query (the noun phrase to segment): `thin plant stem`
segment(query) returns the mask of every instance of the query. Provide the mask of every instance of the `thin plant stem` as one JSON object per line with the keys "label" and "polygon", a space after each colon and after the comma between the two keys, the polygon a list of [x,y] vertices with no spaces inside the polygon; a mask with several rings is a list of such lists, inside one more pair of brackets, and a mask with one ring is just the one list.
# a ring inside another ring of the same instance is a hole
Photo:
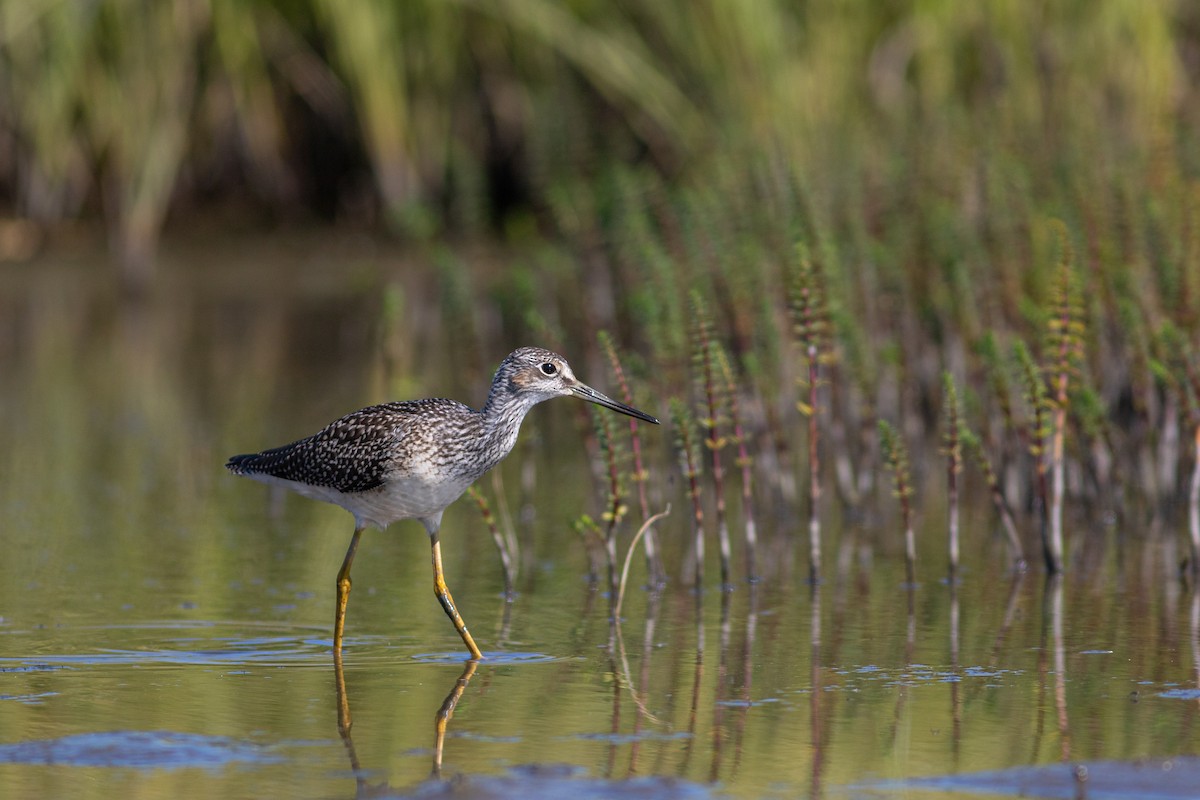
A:
{"label": "thin plant stem", "polygon": [[491,475],[492,489],[496,504],[497,527],[504,540],[512,562],[512,574],[514,583],[519,576],[520,568],[520,547],[514,526],[513,517],[508,507],[507,496],[504,490],[503,470],[492,470]]}
{"label": "thin plant stem", "polygon": [[961,471],[962,451],[960,436],[960,420],[957,388],[953,378],[948,372],[943,374],[946,424],[945,439],[945,453],[947,461],[948,547],[949,577],[952,582],[957,574],[959,563],[959,499],[958,476]]}
{"label": "thin plant stem", "polygon": [[1057,224],[1062,252],[1052,315],[1049,322],[1050,342],[1055,351],[1054,390],[1052,409],[1052,433],[1050,453],[1051,481],[1051,499],[1049,511],[1049,533],[1048,544],[1055,568],[1051,572],[1060,572],[1064,569],[1063,552],[1064,448],[1066,417],[1070,400],[1068,392],[1071,378],[1082,349],[1082,329],[1081,312],[1074,285],[1071,264],[1071,252],[1065,225]]}
{"label": "thin plant stem", "polygon": [[485,497],[475,486],[470,486],[467,493],[476,504],[491,534],[500,556],[504,577],[506,596],[512,596],[514,591],[515,575],[515,563],[511,552],[504,537],[497,526],[495,518]]}
{"label": "thin plant stem", "polygon": [[1190,555],[1190,569],[1193,576],[1200,576],[1200,425],[1196,425],[1194,436],[1194,460],[1189,489],[1188,515],[1191,550]]}
{"label": "thin plant stem", "polygon": [[815,344],[810,344],[807,349],[808,369],[808,402],[810,410],[808,414],[809,506],[809,547],[810,581],[818,582],[821,571],[821,526],[819,510],[821,493],[820,470],[819,431],[817,416],[817,385],[818,371]]}
{"label": "thin plant stem", "polygon": [[745,432],[742,426],[738,394],[729,360],[722,348],[717,350],[718,359],[726,385],[729,402],[730,421],[738,452],[737,463],[741,470],[742,494],[742,506],[746,552],[746,568],[747,580],[752,582],[757,580],[757,529],[754,508],[752,475],[753,460],[748,451]]}
{"label": "thin plant stem", "polygon": [[818,270],[804,246],[798,245],[798,267],[793,283],[791,305],[794,332],[803,349],[807,365],[807,398],[796,405],[807,418],[807,448],[809,476],[809,580],[815,583],[820,579],[822,557],[820,509],[820,500],[822,492],[820,473],[820,428],[818,422],[818,392],[820,377],[820,364],[823,357],[826,323],[826,314]]}
{"label": "thin plant stem", "polygon": [[703,442],[710,453],[711,473],[714,495],[714,510],[716,521],[720,562],[721,583],[724,588],[731,588],[731,544],[727,521],[724,487],[724,467],[721,454],[726,442],[721,434],[720,425],[722,417],[720,390],[716,380],[715,347],[711,323],[705,306],[698,292],[692,292],[692,299],[696,323],[694,361],[700,372],[700,388],[703,395],[706,414],[701,420],[701,426],[708,432]]}
{"label": "thin plant stem", "polygon": [[689,498],[692,506],[694,574],[694,588],[699,589],[703,582],[705,549],[704,532],[704,515],[699,477],[700,466],[694,438],[693,423],[686,406],[680,400],[672,400],[671,413],[677,436],[677,447],[680,453],[681,467],[687,481]]}
{"label": "thin plant stem", "polygon": [[975,454],[976,460],[987,484],[992,501],[1000,518],[1010,548],[1010,567],[1017,571],[1025,570],[1026,560],[1023,547],[1012,512],[1001,488],[995,471],[977,436],[968,428],[964,426],[961,432],[962,443]]}
{"label": "thin plant stem", "polygon": [[639,542],[643,540],[646,534],[652,530],[654,523],[669,515],[671,508],[669,503],[664,510],[648,517],[631,540],[623,564],[615,601],[613,614],[615,619],[619,620],[627,583],[628,576],[634,550]]}
{"label": "thin plant stem", "polygon": [[1039,527],[1044,563],[1049,574],[1059,574],[1062,570],[1061,552],[1055,549],[1049,526],[1048,502],[1049,498],[1048,477],[1048,467],[1045,442],[1048,430],[1047,412],[1048,398],[1036,365],[1024,344],[1018,340],[1014,348],[1021,372],[1024,392],[1033,416],[1032,424],[1027,430],[1026,437],[1028,450],[1035,463],[1035,514]]}
{"label": "thin plant stem", "polygon": [[[642,520],[648,519],[650,515],[646,487],[648,472],[644,466],[638,420],[629,416],[630,443],[633,462],[633,472],[631,478],[637,488],[639,505]],[[648,581],[651,586],[662,586],[665,582],[665,572],[660,554],[655,530],[651,528],[645,532],[644,549],[647,563]],[[624,371],[610,336],[602,331],[599,336],[625,403],[629,405],[634,405],[632,394]]]}
{"label": "thin plant stem", "polygon": [[625,510],[622,500],[622,490],[616,449],[611,427],[611,415],[597,411],[593,413],[597,421],[597,428],[600,438],[600,443],[605,456],[607,471],[608,487],[607,510],[603,513],[606,524],[603,541],[606,558],[610,596],[614,599],[617,586],[616,565],[616,540],[618,527]]}
{"label": "thin plant stem", "polygon": [[[1192,347],[1184,335],[1169,322],[1159,333],[1160,340],[1166,345],[1171,363],[1161,368],[1160,373],[1167,382],[1176,386],[1187,402],[1189,420],[1194,432],[1193,461],[1188,491],[1189,571],[1193,579],[1200,578],[1200,370]],[[1182,380],[1178,377],[1182,372]]]}
{"label": "thin plant stem", "polygon": [[914,587],[916,582],[915,568],[916,558],[915,535],[912,523],[911,497],[913,493],[909,471],[909,461],[906,448],[897,430],[888,422],[881,419],[878,423],[886,462],[893,474],[895,493],[900,503],[905,544],[906,579],[909,587]]}

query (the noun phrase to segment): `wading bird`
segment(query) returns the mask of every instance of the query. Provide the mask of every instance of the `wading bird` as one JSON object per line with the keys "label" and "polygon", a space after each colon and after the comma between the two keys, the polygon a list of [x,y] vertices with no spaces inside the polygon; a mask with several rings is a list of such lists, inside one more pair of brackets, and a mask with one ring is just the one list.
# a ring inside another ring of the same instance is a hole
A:
{"label": "wading bird", "polygon": [[474,659],[483,658],[459,613],[444,580],[438,532],[444,510],[512,450],[524,417],[535,404],[560,396],[574,396],[656,425],[659,420],[641,411],[611,399],[578,380],[563,357],[541,348],[525,347],[513,352],[498,366],[484,407],[479,411],[451,399],[429,399],[374,405],[348,414],[313,435],[284,446],[230,458],[226,465],[231,472],[341,506],[354,515],[355,528],[337,580],[333,649],[340,659],[346,608],[351,587],[350,570],[363,531],[368,525],[382,530],[398,520],[415,519],[423,524],[431,540],[435,594]]}

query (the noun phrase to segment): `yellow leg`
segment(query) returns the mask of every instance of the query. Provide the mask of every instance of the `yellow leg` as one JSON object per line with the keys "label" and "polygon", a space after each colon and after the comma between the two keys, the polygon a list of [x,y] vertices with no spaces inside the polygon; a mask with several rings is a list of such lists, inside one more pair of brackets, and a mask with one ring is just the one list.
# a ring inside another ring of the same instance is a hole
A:
{"label": "yellow leg", "polygon": [[336,601],[334,631],[334,649],[335,657],[340,661],[346,610],[351,586],[350,569],[363,531],[363,527],[356,527],[341,568],[338,573],[336,583]]}
{"label": "yellow leg", "polygon": [[456,608],[444,579],[440,549],[440,542],[436,532],[431,532],[432,562],[434,577],[434,588],[436,596],[446,613],[450,618],[460,636],[470,652],[472,659],[482,659],[483,655],[473,640],[462,618]]}

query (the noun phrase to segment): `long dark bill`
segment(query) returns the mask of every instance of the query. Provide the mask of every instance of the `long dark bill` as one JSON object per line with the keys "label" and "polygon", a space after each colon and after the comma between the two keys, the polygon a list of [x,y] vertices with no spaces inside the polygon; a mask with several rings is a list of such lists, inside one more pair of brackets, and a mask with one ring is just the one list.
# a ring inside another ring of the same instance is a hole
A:
{"label": "long dark bill", "polygon": [[572,389],[573,394],[580,398],[652,424],[659,424],[659,420],[637,409],[614,400],[608,397],[583,383],[578,383]]}

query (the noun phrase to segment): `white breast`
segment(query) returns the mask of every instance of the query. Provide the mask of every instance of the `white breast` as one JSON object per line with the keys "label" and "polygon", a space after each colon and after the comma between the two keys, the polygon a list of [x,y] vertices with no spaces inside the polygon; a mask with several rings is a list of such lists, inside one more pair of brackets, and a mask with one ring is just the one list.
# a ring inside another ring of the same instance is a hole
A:
{"label": "white breast", "polygon": [[329,487],[316,486],[260,474],[249,475],[254,479],[268,484],[282,486],[305,496],[340,506],[354,515],[358,526],[369,525],[382,530],[394,522],[405,519],[427,519],[440,517],[440,513],[463,494],[470,485],[471,481],[447,480],[444,475],[435,480],[429,480],[432,476],[411,473],[403,479],[390,481],[382,486],[362,492],[344,493]]}

